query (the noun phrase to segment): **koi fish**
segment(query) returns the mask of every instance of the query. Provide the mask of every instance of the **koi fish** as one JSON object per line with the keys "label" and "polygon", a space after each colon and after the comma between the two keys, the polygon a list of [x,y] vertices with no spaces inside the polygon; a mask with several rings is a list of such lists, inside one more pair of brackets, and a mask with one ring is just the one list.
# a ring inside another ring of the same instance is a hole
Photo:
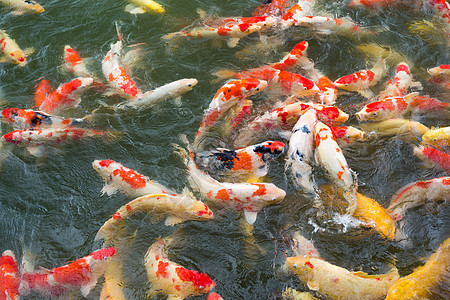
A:
{"label": "koi fish", "polygon": [[391,218],[397,222],[403,219],[404,215],[407,210],[418,206],[427,202],[444,200],[447,203],[450,199],[450,177],[440,177],[427,180],[414,182],[407,185],[398,190],[393,196],[387,211]]}
{"label": "koi fish", "polygon": [[315,257],[320,258],[321,257],[319,252],[314,245],[313,241],[307,239],[303,236],[297,231],[295,231],[292,238],[293,242],[292,251],[295,256],[304,256]]}
{"label": "koi fish", "polygon": [[15,40],[14,40],[4,31],[0,29],[0,50],[2,57],[0,58],[0,62],[8,62],[14,64],[18,64],[21,68],[27,64],[26,56],[32,53],[33,49],[22,50],[18,45]]}
{"label": "koi fish", "polygon": [[413,87],[418,89],[422,89],[422,84],[419,82],[413,80],[408,65],[404,61],[396,66],[396,72],[394,78],[388,81],[386,89],[378,94],[378,99],[381,99],[389,97],[401,97],[406,95],[408,90]]}
{"label": "koi fish", "polygon": [[[441,18],[442,16],[443,21],[450,27],[450,4],[445,0],[428,0],[423,2],[431,7]],[[448,31],[447,34],[449,34]]]}
{"label": "koi fish", "polygon": [[446,77],[450,76],[450,64],[442,64],[438,66],[427,70],[430,75],[434,77],[439,77],[443,76]]}
{"label": "koi fish", "polygon": [[283,14],[283,15],[280,22],[283,29],[289,28],[290,27],[297,23],[299,19],[305,16],[310,15],[312,14],[312,10],[314,6],[315,2],[316,1],[312,1],[307,0],[303,1],[297,1],[299,2],[287,10],[285,14]]}
{"label": "koi fish", "polygon": [[391,286],[385,299],[388,300],[425,299],[430,299],[433,295],[432,290],[441,283],[447,281],[448,283],[449,271],[448,267],[450,263],[450,238],[447,238],[439,247],[428,259],[425,265],[418,267],[410,274],[401,278]]}
{"label": "koi fish", "polygon": [[131,201],[117,210],[109,220],[101,227],[96,236],[95,240],[104,239],[109,240],[115,235],[115,231],[123,221],[129,218],[137,212],[144,212],[150,214],[155,214],[155,217],[168,215],[165,221],[165,226],[172,226],[188,220],[193,220],[200,221],[213,219],[214,217],[213,213],[206,204],[198,200],[195,200],[190,197],[174,194],[151,194],[139,197]]}
{"label": "koi fish", "polygon": [[374,96],[370,88],[377,84],[384,74],[385,70],[385,65],[383,60],[379,60],[370,70],[361,70],[345,76],[341,77],[334,81],[334,85],[339,88],[350,91],[358,92],[363,96],[367,98],[371,98]]}
{"label": "koi fish", "polygon": [[356,208],[356,196],[357,182],[354,173],[350,169],[340,147],[337,143],[330,128],[322,122],[317,122],[314,127],[315,146],[315,159],[318,164],[323,167],[331,181],[339,187],[343,188],[345,193],[344,197],[348,204],[347,211],[348,214],[353,214]]}
{"label": "koi fish", "polygon": [[353,0],[347,4],[347,6],[352,7],[358,7],[358,6],[367,8],[371,9],[376,8],[384,8],[400,4],[404,4],[407,2],[411,2],[413,1],[408,1],[388,0]]}
{"label": "koi fish", "polygon": [[313,137],[314,126],[318,122],[315,109],[309,109],[303,114],[302,114],[293,128],[290,139],[285,168],[286,173],[290,175],[291,181],[296,189],[301,191],[307,194],[311,194],[316,200],[318,197],[317,190],[317,186],[313,179],[311,163],[313,163],[314,155],[314,135]]}
{"label": "koi fish", "polygon": [[19,287],[20,281],[18,264],[16,258],[14,254],[11,250],[5,250],[0,258],[0,299],[20,300]]}
{"label": "koi fish", "polygon": [[16,15],[21,15],[27,13],[35,13],[40,14],[44,12],[45,10],[41,5],[36,2],[32,0],[1,0],[0,3],[7,6],[13,10],[14,10],[13,14]]}
{"label": "koi fish", "polygon": [[383,299],[386,295],[389,289],[399,278],[396,268],[385,275],[369,275],[363,272],[351,272],[344,268],[329,263],[322,259],[308,256],[287,257],[287,263],[289,270],[295,274],[301,281],[305,282],[310,289],[324,294],[332,299]]}
{"label": "koi fish", "polygon": [[27,296],[31,291],[35,291],[43,295],[48,296],[58,297],[70,290],[79,289],[84,297],[87,297],[92,288],[94,288],[98,280],[103,274],[109,262],[115,253],[115,248],[111,247],[95,251],[89,255],[79,259],[71,263],[51,270],[42,268],[39,270],[22,274],[19,290],[22,296]]}
{"label": "koi fish", "polygon": [[79,53],[70,46],[68,45],[67,44],[64,48],[64,66],[69,72],[73,74],[77,77],[93,77],[92,75],[88,70],[85,61],[80,57]]}
{"label": "koi fish", "polygon": [[1,115],[2,119],[1,120],[13,125],[14,128],[23,130],[26,129],[33,129],[56,128],[64,128],[76,125],[82,124],[86,119],[66,119],[62,117],[52,115],[42,112],[37,111],[30,109],[11,108],[7,108],[2,110]]}
{"label": "koi fish", "polygon": [[131,197],[135,198],[150,194],[175,194],[174,192],[161,185],[155,181],[151,180],[135,171],[126,167],[119,163],[112,160],[107,159],[105,160],[94,160],[92,164],[93,168],[100,176],[105,181],[105,185],[102,189],[102,194],[106,193],[109,196],[119,191]]}
{"label": "koi fish", "polygon": [[38,106],[41,111],[48,113],[54,113],[66,107],[76,107],[81,101],[81,96],[82,92],[90,86],[93,82],[93,77],[87,77],[85,78],[79,77],[61,85],[54,91],[49,94],[43,99],[42,103]]}
{"label": "koi fish", "polygon": [[181,95],[191,90],[196,85],[198,81],[192,78],[190,79],[181,79],[167,84],[150,91],[144,93],[140,96],[133,99],[127,101],[117,106],[118,109],[133,108],[142,108],[151,106],[155,105],[164,100],[174,98],[180,99]]}
{"label": "koi fish", "polygon": [[233,18],[228,18],[216,21],[215,24],[206,25],[189,29],[185,31],[181,31],[167,34],[163,36],[163,39],[167,41],[173,41],[182,38],[204,38],[208,39],[227,38],[227,45],[231,48],[235,47],[238,43],[240,39],[254,32],[260,32],[269,28],[276,24],[278,20],[274,17],[268,16],[257,16],[259,17]]}
{"label": "koi fish", "polygon": [[49,81],[45,79],[42,79],[35,87],[35,96],[34,100],[35,104],[35,107],[40,107],[47,97],[50,94],[54,91],[52,86],[51,86]]}
{"label": "koi fish", "polygon": [[266,15],[267,16],[271,16],[280,17],[284,14],[287,5],[286,0],[266,0],[262,2],[262,4],[255,9],[252,14],[253,17],[262,16]]}
{"label": "koi fish", "polygon": [[332,81],[326,76],[325,75],[317,74],[320,76],[316,82],[315,82],[319,89],[321,93],[321,99],[323,104],[328,105],[332,105],[335,103],[338,96],[338,90],[334,85]]}
{"label": "koi fish", "polygon": [[356,141],[362,141],[365,139],[366,133],[363,131],[358,129],[358,128],[351,126],[338,126],[336,127],[330,126],[330,128],[336,140],[336,141],[341,148],[353,143]]}
{"label": "koi fish", "polygon": [[450,154],[443,151],[438,150],[432,147],[425,147],[422,146],[418,147],[414,147],[413,153],[423,161],[426,163],[427,167],[431,168],[437,166],[443,169],[448,173],[450,173]]}
{"label": "koi fish", "polygon": [[154,13],[161,14],[165,12],[165,10],[163,6],[156,2],[152,0],[127,0],[131,3],[126,6],[125,11],[126,11],[132,14]]}
{"label": "koi fish", "polygon": [[391,240],[393,240],[395,236],[395,226],[394,222],[385,209],[376,201],[357,192],[356,197],[356,208],[353,214],[353,216],[360,219],[376,230],[378,232],[384,237],[386,237]]}
{"label": "koi fish", "polygon": [[450,146],[450,126],[446,126],[448,127],[434,128],[433,128],[425,132],[422,137],[422,144],[426,145],[430,145],[441,148]]}
{"label": "koi fish", "polygon": [[208,296],[207,300],[223,300],[223,298],[218,294],[214,292],[211,292]]}
{"label": "koi fish", "polygon": [[122,288],[123,282],[122,270],[123,268],[122,264],[122,260],[118,258],[118,254],[116,254],[110,261],[105,271],[104,275],[105,281],[102,289],[100,295],[99,300],[125,300],[127,299]]}
{"label": "koi fish", "polygon": [[176,263],[169,260],[166,247],[168,246],[168,242],[162,239],[157,239],[156,242],[151,245],[145,255],[144,262],[147,272],[147,276],[150,283],[151,287],[148,293],[149,299],[158,293],[163,293],[169,296],[169,299],[184,299],[189,296],[199,295],[208,293],[215,285],[212,279],[205,273],[200,273],[194,270],[189,270]]}
{"label": "koi fish", "polygon": [[303,69],[310,70],[314,67],[314,63],[307,57],[307,51],[309,44],[306,40],[301,42],[297,43],[291,51],[281,59],[278,63],[272,64],[269,66],[278,70],[285,70],[287,71],[295,67],[299,67]]}
{"label": "koi fish", "polygon": [[366,122],[360,124],[361,129],[367,133],[365,134],[369,136],[373,133],[380,137],[387,136],[412,135],[415,137],[420,137],[430,129],[422,124],[418,122],[399,118],[390,119],[378,122]]}
{"label": "koi fish", "polygon": [[194,162],[193,155],[189,156],[184,149],[178,147],[180,153],[183,157],[188,168],[189,180],[192,186],[197,188],[204,199],[211,202],[226,206],[228,208],[237,211],[243,211],[246,219],[249,224],[253,224],[256,220],[257,212],[266,206],[281,201],[286,195],[285,191],[277,187],[271,183],[238,183],[220,182],[214,179],[210,176],[199,169]]}
{"label": "koi fish", "polygon": [[220,148],[210,151],[199,152],[193,154],[193,158],[197,166],[214,174],[220,173],[242,175],[261,177],[265,176],[268,172],[267,161],[277,158],[283,153],[285,145],[281,142],[277,141],[267,141],[258,144],[235,150],[231,150]]}
{"label": "koi fish", "polygon": [[316,300],[319,298],[314,297],[308,292],[300,292],[295,289],[291,288],[287,288],[283,291],[282,295],[283,299],[298,300]]}
{"label": "koi fish", "polygon": [[363,121],[380,121],[388,119],[397,118],[401,117],[407,114],[414,106],[414,105],[418,103],[414,101],[414,97],[415,97],[419,94],[415,92],[402,97],[388,97],[365,105],[363,109],[355,114],[358,120]]}

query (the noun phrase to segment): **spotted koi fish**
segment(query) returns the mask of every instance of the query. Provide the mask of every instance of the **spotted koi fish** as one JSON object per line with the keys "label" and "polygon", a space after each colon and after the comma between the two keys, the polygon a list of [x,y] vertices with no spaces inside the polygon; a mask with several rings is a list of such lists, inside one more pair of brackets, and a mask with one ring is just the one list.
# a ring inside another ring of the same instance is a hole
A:
{"label": "spotted koi fish", "polygon": [[245,175],[249,176],[253,175],[257,177],[261,177],[267,175],[267,165],[268,161],[277,158],[283,153],[285,145],[281,142],[277,141],[267,141],[262,143],[235,150],[231,150],[220,148],[216,149],[216,150],[194,153],[194,160],[197,165],[203,169],[205,169],[210,173],[216,174],[220,173]]}
{"label": "spotted koi fish", "polygon": [[449,174],[450,172],[450,154],[443,151],[438,150],[432,147],[418,146],[420,147],[414,147],[414,154],[427,164],[425,166],[432,168],[436,166],[443,169]]}
{"label": "spotted koi fish", "polygon": [[284,13],[286,9],[287,5],[286,0],[264,0],[261,5],[253,11],[252,15],[253,17],[262,16],[268,16],[281,17]]}
{"label": "spotted koi fish", "polygon": [[161,14],[165,12],[165,10],[163,6],[156,2],[152,0],[127,0],[131,3],[130,4],[126,6],[125,11],[126,11],[132,14],[154,13]]}
{"label": "spotted koi fish", "polygon": [[428,299],[433,298],[433,289],[447,280],[448,283],[449,270],[448,267],[450,263],[450,238],[447,238],[439,247],[428,259],[424,265],[417,268],[410,274],[401,278],[392,285],[389,290],[385,299],[390,300],[424,299]]}
{"label": "spotted koi fish", "polygon": [[32,52],[32,50],[22,50],[18,45],[15,40],[14,40],[4,31],[0,29],[0,52],[2,56],[0,61],[5,61],[10,63],[19,65],[21,67],[25,66],[27,63],[26,57],[28,52],[28,54]]}
{"label": "spotted koi fish", "polygon": [[332,81],[326,76],[319,73],[318,76],[320,77],[315,82],[319,89],[321,93],[321,96],[322,104],[329,105],[334,105],[338,96],[338,90],[334,85]]}
{"label": "spotted koi fish", "polygon": [[337,143],[331,130],[328,126],[321,122],[317,122],[314,128],[315,144],[315,159],[318,164],[323,167],[331,181],[337,186],[343,188],[345,193],[344,197],[348,204],[347,211],[348,214],[353,214],[356,208],[356,196],[357,182],[354,173],[350,169],[340,147]]}
{"label": "spotted koi fish", "polygon": [[433,128],[424,133],[422,137],[422,144],[429,145],[430,145],[441,148],[450,146],[450,126],[446,126],[448,127],[437,128]]}
{"label": "spotted koi fish", "polygon": [[36,2],[32,0],[1,0],[0,3],[1,3],[6,6],[13,10],[14,10],[13,14],[18,15],[20,15],[28,13],[35,13],[40,14],[44,12],[45,10],[41,5]]}
{"label": "spotted koi fish", "polygon": [[349,145],[356,141],[363,141],[365,138],[365,132],[355,127],[351,126],[338,126],[336,127],[330,126],[330,128],[336,140],[336,141],[340,147],[344,147]]}
{"label": "spotted koi fish", "polygon": [[277,19],[275,17],[267,16],[257,16],[259,17],[241,18],[229,18],[220,20],[216,20],[214,24],[207,24],[200,27],[196,27],[183,31],[181,31],[167,34],[162,38],[168,41],[173,41],[182,38],[197,38],[195,39],[203,38],[208,39],[227,38],[227,45],[231,48],[236,46],[241,38],[255,32],[261,32],[271,27],[277,23]]}
{"label": "spotted koi fish", "polygon": [[46,296],[59,297],[71,290],[79,289],[84,297],[87,297],[92,288],[94,288],[98,280],[103,274],[109,262],[115,253],[115,247],[101,249],[94,252],[69,264],[49,270],[42,268],[39,270],[22,274],[19,292],[24,296],[28,295],[32,290]]}
{"label": "spotted koi fish", "polygon": [[449,34],[450,26],[450,4],[445,0],[426,0],[428,1],[424,1],[427,5],[431,7],[443,20],[447,25],[447,34]]}
{"label": "spotted koi fish", "polygon": [[411,111],[412,107],[414,107],[417,102],[413,100],[419,94],[415,92],[402,97],[388,97],[368,104],[360,111],[355,114],[359,121],[380,121],[389,119],[402,117]]}
{"label": "spotted koi fish", "polygon": [[388,97],[397,97],[406,96],[408,89],[413,87],[418,89],[422,89],[422,83],[413,81],[408,65],[403,62],[398,64],[396,68],[396,72],[394,77],[388,81],[386,89],[378,94],[378,99],[382,99]]}
{"label": "spotted koi fish", "polygon": [[20,300],[19,287],[20,281],[18,264],[16,258],[14,254],[11,250],[5,250],[0,258],[0,299],[8,300]]}
{"label": "spotted koi fish", "polygon": [[[55,90],[48,94],[43,100],[39,96],[34,99],[37,100],[36,105],[39,109],[41,111],[48,113],[55,113],[67,107],[76,107],[81,101],[81,96],[82,92],[88,88],[93,82],[93,77],[80,78],[76,78],[68,82],[61,85]],[[44,93],[49,89],[46,85],[40,86],[43,90]],[[38,107],[38,105],[41,100],[43,101]]]}
{"label": "spotted koi fish", "polygon": [[157,239],[155,243],[150,246],[144,258],[144,264],[147,271],[147,276],[151,287],[148,293],[149,298],[161,293],[168,295],[170,299],[185,299],[186,297],[210,293],[208,292],[215,287],[215,284],[211,278],[205,273],[200,273],[194,270],[189,270],[176,263],[169,260],[166,247],[168,246],[168,242],[162,239]]}
{"label": "spotted koi fish", "polygon": [[290,137],[286,163],[285,168],[287,174],[290,174],[291,181],[296,189],[308,194],[312,194],[314,198],[318,198],[317,192],[317,186],[313,179],[311,163],[312,165],[314,158],[314,137],[313,135],[314,127],[317,121],[316,111],[312,108],[302,114],[293,128],[291,137]]}
{"label": "spotted koi fish", "polygon": [[85,61],[80,57],[79,53],[70,46],[66,45],[64,48],[64,66],[69,72],[73,74],[77,77],[93,77],[91,73],[91,72],[88,71]]}
{"label": "spotted koi fish", "polygon": [[363,7],[371,9],[378,8],[384,8],[400,4],[407,4],[405,3],[409,1],[389,0],[351,0],[347,5],[347,6],[352,7]]}
{"label": "spotted koi fish", "polygon": [[285,14],[283,14],[281,21],[282,28],[286,29],[292,26],[297,23],[299,19],[303,17],[308,15],[312,15],[312,10],[314,6],[315,2],[314,0],[300,0],[299,2],[287,10]]}
{"label": "spotted koi fish", "polygon": [[269,65],[273,68],[279,70],[288,70],[292,68],[299,67],[305,69],[309,69],[313,67],[313,63],[307,56],[307,50],[310,44],[306,41],[303,41],[296,44],[292,50],[279,61],[281,62]]}
{"label": "spotted koi fish", "polygon": [[5,108],[1,113],[2,121],[13,125],[14,128],[19,130],[30,129],[58,128],[65,128],[70,126],[79,125],[86,121],[83,119],[66,119],[62,117],[47,114],[47,113],[36,111],[31,109],[9,108]]}
{"label": "spotted koi fish", "polygon": [[105,185],[102,189],[102,194],[106,193],[109,196],[119,191],[127,195],[127,196],[137,198],[149,194],[175,194],[174,192],[147,177],[112,160],[107,159],[105,160],[94,160],[92,164],[93,168],[100,176],[105,181]]}
{"label": "spotted koi fish", "polygon": [[341,77],[334,81],[334,85],[339,88],[345,90],[352,91],[360,93],[363,97],[371,98],[374,96],[372,91],[369,89],[378,83],[384,74],[385,70],[385,63],[381,60],[376,63],[372,69],[368,70],[361,70],[345,76]]}
{"label": "spotted koi fish", "polygon": [[398,190],[392,198],[389,206],[387,209],[388,214],[397,222],[403,219],[405,213],[408,209],[416,207],[427,202],[444,200],[447,203],[450,199],[450,177],[440,177],[428,180],[411,183]]}
{"label": "spotted koi fish", "polygon": [[292,272],[312,290],[317,291],[327,296],[331,299],[365,299],[370,300],[383,299],[386,295],[389,289],[399,278],[399,276],[396,269],[382,275],[370,275],[361,271],[357,272],[351,272],[344,268],[332,264],[320,258],[305,256],[299,256],[295,257],[288,257],[287,260],[288,269]]}

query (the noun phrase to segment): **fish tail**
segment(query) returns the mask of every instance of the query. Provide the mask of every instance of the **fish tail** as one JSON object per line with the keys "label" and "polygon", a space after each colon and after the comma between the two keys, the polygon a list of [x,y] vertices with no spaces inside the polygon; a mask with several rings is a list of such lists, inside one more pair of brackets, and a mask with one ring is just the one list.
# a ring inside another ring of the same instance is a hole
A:
{"label": "fish tail", "polygon": [[230,69],[222,69],[217,71],[216,71],[211,74],[214,76],[216,76],[218,81],[220,81],[224,79],[233,78],[231,77],[235,76],[236,72]]}

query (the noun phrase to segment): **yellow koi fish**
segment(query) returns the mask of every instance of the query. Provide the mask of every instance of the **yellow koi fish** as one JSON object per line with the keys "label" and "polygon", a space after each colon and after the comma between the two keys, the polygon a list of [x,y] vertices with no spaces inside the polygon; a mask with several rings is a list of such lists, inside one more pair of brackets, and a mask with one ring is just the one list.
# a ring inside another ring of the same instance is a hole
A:
{"label": "yellow koi fish", "polygon": [[12,13],[15,15],[21,15],[27,13],[35,13],[40,14],[44,12],[45,10],[42,6],[34,1],[30,0],[0,0],[0,4],[1,3],[15,11]]}
{"label": "yellow koi fish", "polygon": [[370,136],[373,132],[379,137],[391,136],[402,135],[412,135],[416,137],[420,137],[430,129],[422,124],[418,122],[400,118],[396,118],[377,122],[366,122],[360,124],[361,129],[366,132],[366,134]]}
{"label": "yellow koi fish", "polygon": [[446,126],[448,127],[437,128],[433,128],[424,133],[422,137],[422,144],[430,145],[440,147],[448,147],[450,144],[450,126]]}
{"label": "yellow koi fish", "polygon": [[19,65],[21,67],[25,66],[27,62],[26,59],[27,54],[31,54],[32,50],[31,49],[23,50],[19,47],[15,40],[14,40],[4,31],[0,29],[0,50],[2,57],[0,58],[0,62],[4,62],[4,61]]}
{"label": "yellow koi fish", "polygon": [[156,13],[161,14],[165,12],[165,10],[163,6],[162,6],[158,3],[152,0],[127,0],[131,3],[126,6],[125,11],[126,11],[132,14],[154,13]]}

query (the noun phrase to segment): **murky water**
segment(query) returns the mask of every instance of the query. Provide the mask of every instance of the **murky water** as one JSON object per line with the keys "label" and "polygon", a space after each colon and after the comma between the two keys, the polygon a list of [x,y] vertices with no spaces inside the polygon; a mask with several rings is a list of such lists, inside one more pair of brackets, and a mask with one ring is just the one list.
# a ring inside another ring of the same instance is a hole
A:
{"label": "murky water", "polygon": [[[379,13],[369,13],[362,9],[348,9],[345,1],[319,1],[318,8],[327,11],[337,17],[350,16],[353,20],[380,32],[363,40],[333,36],[315,36],[300,28],[270,32],[271,45],[254,50],[259,40],[258,35],[252,35],[242,40],[236,48],[221,47],[210,41],[187,41],[174,48],[168,48],[160,36],[180,29],[199,20],[196,8],[221,17],[249,16],[261,1],[177,0],[159,0],[166,9],[165,15],[132,15],[123,11],[128,2],[121,0],[40,1],[47,11],[41,15],[14,16],[5,12],[0,13],[0,28],[7,31],[22,48],[34,47],[29,64],[23,68],[5,64],[0,65],[1,108],[11,107],[30,108],[33,104],[34,85],[40,77],[48,78],[54,87],[73,78],[61,69],[64,44],[69,44],[89,60],[89,68],[101,78],[101,59],[117,39],[114,23],[120,19],[122,33],[129,45],[143,42],[142,68],[136,68],[132,75],[142,89],[147,90],[181,78],[196,78],[200,82],[193,90],[183,96],[181,107],[169,100],[158,108],[120,113],[101,108],[95,116],[93,127],[122,133],[112,140],[87,140],[58,147],[40,159],[31,156],[22,148],[7,146],[8,156],[2,163],[0,182],[0,251],[12,249],[20,260],[23,249],[28,248],[38,256],[38,266],[53,268],[86,255],[101,246],[93,240],[99,228],[121,206],[131,200],[119,193],[109,197],[100,193],[103,183],[91,166],[93,159],[107,159],[115,160],[179,192],[188,185],[185,166],[173,150],[172,143],[180,143],[179,134],[185,134],[192,141],[205,109],[223,81],[216,81],[211,72],[224,68],[245,69],[277,61],[297,43],[305,38],[309,43],[308,55],[320,70],[333,80],[363,68],[370,68],[374,62],[355,49],[362,42],[375,42],[403,55],[410,61],[413,77],[424,84],[424,93],[448,102],[450,97],[427,83],[426,69],[450,62],[449,51],[440,39],[426,33],[422,35],[411,34],[407,26],[413,22],[431,18],[431,12],[391,8]],[[286,286],[307,291],[306,286],[283,270],[284,256],[290,254],[290,238],[294,229],[314,240],[324,259],[346,268],[373,273],[384,273],[392,261],[396,261],[400,274],[404,275],[420,264],[420,259],[431,254],[444,239],[450,236],[450,211],[445,204],[433,211],[415,210],[408,216],[405,231],[412,236],[413,246],[404,248],[379,236],[375,231],[364,228],[351,228],[343,233],[342,226],[317,224],[311,206],[288,185],[284,171],[285,156],[271,163],[267,179],[287,191],[287,196],[280,204],[268,207],[259,213],[254,228],[254,244],[243,234],[238,215],[224,210],[215,210],[216,219],[209,222],[189,222],[170,228],[143,215],[136,215],[127,223],[126,234],[136,234],[124,260],[124,289],[128,299],[143,299],[149,286],[143,264],[143,255],[156,238],[167,236],[177,231],[177,241],[169,251],[173,260],[188,268],[208,273],[218,286],[214,289],[226,299],[278,299]],[[343,150],[349,165],[358,175],[359,191],[387,207],[391,197],[399,188],[413,181],[445,176],[445,172],[438,169],[425,169],[413,154],[411,144],[418,144],[419,140],[390,137],[378,139],[370,143],[356,143]],[[100,101],[112,104],[119,101],[92,90],[84,94],[81,106],[70,111],[71,117],[81,117],[101,106]],[[342,94],[336,104],[351,115],[348,124],[358,126],[354,113],[360,109],[365,99],[355,94]],[[446,114],[427,114],[415,117],[427,126],[450,126],[450,120]],[[230,146],[225,139],[215,137],[216,146]],[[88,298],[97,299],[101,286],[97,287]],[[381,82],[385,82],[394,73],[392,67]],[[40,295],[30,295],[24,299],[42,299]],[[3,134],[12,129],[8,125],[2,125]]]}

